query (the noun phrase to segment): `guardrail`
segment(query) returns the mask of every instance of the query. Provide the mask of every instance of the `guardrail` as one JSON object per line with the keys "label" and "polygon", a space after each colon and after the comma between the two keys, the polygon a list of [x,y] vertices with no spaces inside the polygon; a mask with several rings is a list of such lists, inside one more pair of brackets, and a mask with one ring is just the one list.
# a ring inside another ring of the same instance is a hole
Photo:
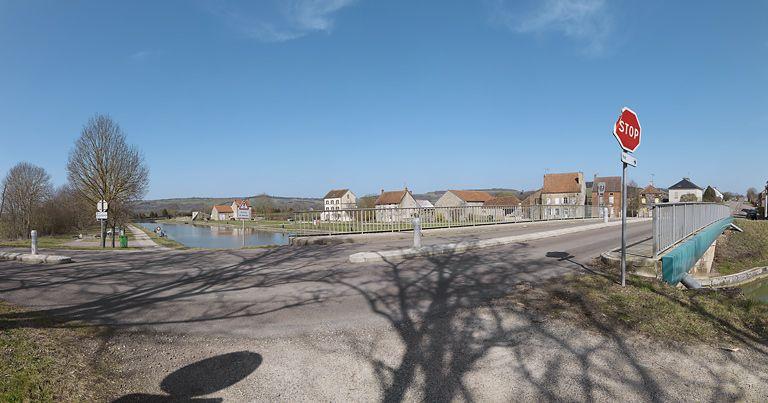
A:
{"label": "guardrail", "polygon": [[693,202],[689,203],[668,203],[658,204],[653,207],[653,247],[654,257],[667,250],[694,233],[718,221],[731,216],[731,209],[726,205],[714,203],[704,203]]}
{"label": "guardrail", "polygon": [[406,231],[413,229],[412,218],[420,217],[422,229],[445,228],[500,224],[520,222],[559,220],[567,219],[602,218],[599,207],[576,205],[547,205],[519,206],[473,206],[451,207],[401,208],[378,208],[327,210],[297,212],[293,213],[290,231],[298,236],[324,235]]}

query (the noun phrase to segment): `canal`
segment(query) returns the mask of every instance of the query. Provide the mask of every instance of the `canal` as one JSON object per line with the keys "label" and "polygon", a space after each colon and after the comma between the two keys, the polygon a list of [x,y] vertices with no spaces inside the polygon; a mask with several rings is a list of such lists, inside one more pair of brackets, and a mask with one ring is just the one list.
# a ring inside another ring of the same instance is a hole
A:
{"label": "canal", "polygon": [[151,231],[160,226],[168,237],[188,247],[222,249],[234,249],[243,247],[243,238],[246,246],[285,245],[289,243],[288,234],[263,231],[247,228],[243,229],[232,226],[209,226],[168,223],[138,223]]}

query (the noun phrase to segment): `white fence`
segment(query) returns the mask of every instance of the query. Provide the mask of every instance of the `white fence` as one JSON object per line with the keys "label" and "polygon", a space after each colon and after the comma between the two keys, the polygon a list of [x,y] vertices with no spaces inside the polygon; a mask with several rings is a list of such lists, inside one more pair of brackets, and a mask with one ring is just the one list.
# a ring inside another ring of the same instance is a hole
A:
{"label": "white fence", "polygon": [[718,221],[731,216],[731,211],[728,206],[714,203],[664,203],[655,205],[653,209],[653,238],[654,256],[657,256],[694,233]]}
{"label": "white fence", "polygon": [[293,213],[290,229],[297,236],[312,235],[326,235],[360,233],[407,231],[413,229],[412,218],[420,217],[422,229],[460,227],[536,221],[593,218],[601,217],[598,207],[574,205],[548,205],[518,206],[484,206],[405,208],[379,208],[307,211]]}

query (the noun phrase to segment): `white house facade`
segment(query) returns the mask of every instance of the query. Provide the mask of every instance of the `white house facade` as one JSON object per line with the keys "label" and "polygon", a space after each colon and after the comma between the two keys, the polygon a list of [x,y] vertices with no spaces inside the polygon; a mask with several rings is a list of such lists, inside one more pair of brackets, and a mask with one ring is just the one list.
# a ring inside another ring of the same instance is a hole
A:
{"label": "white house facade", "polygon": [[680,202],[682,197],[687,194],[692,194],[696,197],[696,201],[702,201],[703,197],[703,189],[691,182],[689,178],[683,178],[682,180],[673,185],[669,189],[669,202],[674,203]]}
{"label": "white house facade", "polygon": [[324,210],[321,214],[321,220],[326,221],[350,221],[352,218],[349,212],[344,210],[357,208],[357,199],[355,194],[348,189],[335,189],[328,192],[323,199],[324,199]]}

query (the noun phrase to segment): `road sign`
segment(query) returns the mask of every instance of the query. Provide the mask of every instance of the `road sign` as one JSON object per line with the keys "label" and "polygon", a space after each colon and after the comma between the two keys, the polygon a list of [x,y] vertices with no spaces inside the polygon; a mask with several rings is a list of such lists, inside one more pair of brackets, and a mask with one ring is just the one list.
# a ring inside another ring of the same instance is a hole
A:
{"label": "road sign", "polygon": [[103,200],[102,200],[97,203],[97,211],[102,212],[104,212],[108,210],[108,205],[107,201]]}
{"label": "road sign", "polygon": [[237,219],[242,219],[244,220],[251,219],[251,210],[245,202],[243,202],[238,206],[237,213]]}
{"label": "road sign", "polygon": [[621,161],[625,163],[634,167],[638,166],[637,165],[637,159],[629,154],[625,152],[621,152]]}
{"label": "road sign", "polygon": [[636,113],[625,106],[613,128],[613,133],[620,145],[622,149],[628,152],[634,152],[639,147],[641,140],[641,127]]}
{"label": "road sign", "polygon": [[99,220],[107,220],[108,218],[108,213],[105,211],[100,211],[96,213],[96,219]]}
{"label": "road sign", "polygon": [[605,191],[606,186],[605,182],[599,182],[598,185],[598,194],[599,196],[603,196]]}

